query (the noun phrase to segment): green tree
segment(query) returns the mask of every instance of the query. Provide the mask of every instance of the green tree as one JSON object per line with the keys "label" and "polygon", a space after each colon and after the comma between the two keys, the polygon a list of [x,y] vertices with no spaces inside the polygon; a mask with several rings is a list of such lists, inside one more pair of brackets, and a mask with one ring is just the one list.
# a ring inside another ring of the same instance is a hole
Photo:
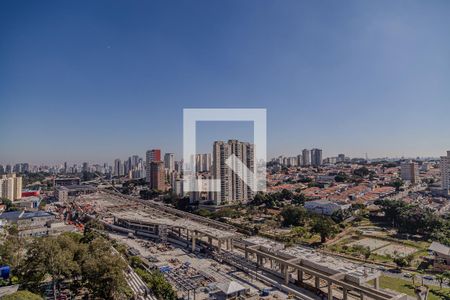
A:
{"label": "green tree", "polygon": [[104,226],[101,222],[96,219],[91,219],[85,224],[83,237],[82,242],[88,243],[95,239],[97,237],[101,236],[100,232],[104,230]]}
{"label": "green tree", "polygon": [[449,283],[450,285],[450,271],[445,271],[443,274],[448,285]]}
{"label": "green tree", "polygon": [[397,179],[395,180],[389,184],[397,190],[395,191],[400,191],[401,188],[404,184],[403,180],[399,179]]}
{"label": "green tree", "polygon": [[283,189],[280,194],[279,196],[279,200],[289,200],[293,198],[293,193],[290,191],[286,189]]}
{"label": "green tree", "polygon": [[306,200],[306,198],[304,194],[300,193],[301,194],[295,194],[292,199],[292,204],[297,205],[301,205],[303,206]]}
{"label": "green tree", "polygon": [[328,238],[334,235],[337,231],[335,227],[335,224],[331,218],[323,216],[316,216],[313,220],[311,230],[311,232],[315,233],[320,235],[321,241],[321,243],[325,243]]}
{"label": "green tree", "polygon": [[124,271],[127,267],[125,262],[119,255],[112,252],[111,245],[108,241],[101,237],[97,237],[88,244],[86,255],[82,258],[81,265],[81,272],[84,284],[91,292],[93,296],[105,299],[120,299],[129,293],[129,288],[126,282]]}
{"label": "green tree", "polygon": [[26,241],[22,238],[18,237],[17,232],[18,234],[17,226],[15,224],[7,228],[7,233],[5,241],[0,245],[0,261],[2,265],[6,265],[10,266],[13,275],[17,275],[17,270],[22,263],[24,259],[26,246]]}
{"label": "green tree", "polygon": [[70,238],[66,236],[63,236],[58,238],[54,237],[38,238],[34,239],[27,251],[27,255],[22,268],[22,275],[25,286],[30,286],[35,290],[45,279],[48,275],[50,278],[52,283],[54,295],[54,299],[56,299],[56,295],[57,283],[65,279],[68,279],[80,273],[79,266],[74,259],[77,247],[77,244]]}
{"label": "green tree", "polygon": [[286,207],[281,211],[281,215],[283,219],[283,226],[299,226],[304,224],[307,215],[306,211],[303,207],[299,207],[290,206]]}
{"label": "green tree", "polygon": [[159,300],[176,300],[177,298],[176,294],[169,282],[166,280],[161,272],[157,271],[150,273],[146,271],[141,269],[137,269],[136,272],[143,280],[148,286]]}
{"label": "green tree", "polygon": [[8,199],[3,197],[1,198],[0,199],[0,200],[3,205],[5,205],[5,211],[13,211],[17,210],[17,208],[10,199]]}
{"label": "green tree", "polygon": [[435,277],[438,282],[439,282],[440,288],[441,290],[442,288],[443,283],[447,280],[446,276],[442,273],[441,274],[437,274]]}
{"label": "green tree", "polygon": [[362,168],[355,169],[353,172],[353,174],[360,177],[364,177],[368,176],[370,172],[367,168],[368,167],[360,167]]}
{"label": "green tree", "polygon": [[410,262],[408,262],[408,259],[406,257],[398,256],[394,258],[393,261],[397,266],[398,269],[403,268],[408,266]]}
{"label": "green tree", "polygon": [[336,182],[345,182],[349,180],[350,179],[348,175],[347,174],[343,172],[339,172],[335,177],[336,178],[334,178]]}

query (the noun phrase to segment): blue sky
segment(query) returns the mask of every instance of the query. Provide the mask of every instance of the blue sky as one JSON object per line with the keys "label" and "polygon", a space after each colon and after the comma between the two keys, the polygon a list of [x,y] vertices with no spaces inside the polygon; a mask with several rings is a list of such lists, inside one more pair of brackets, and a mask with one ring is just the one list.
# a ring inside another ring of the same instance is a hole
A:
{"label": "blue sky", "polygon": [[[217,1],[211,0],[199,1],[32,1],[9,0],[0,2],[0,163],[27,161],[34,163],[49,162],[111,161],[117,157],[124,158],[132,154],[143,155],[146,149],[157,148],[178,154],[182,152],[182,108],[266,107],[268,116],[268,156],[298,154],[302,148],[321,147],[326,157],[346,152],[349,156],[362,156],[367,152],[369,157],[392,156],[439,156],[450,148],[450,36],[450,1]],[[246,135],[248,128],[241,130],[234,124],[221,126],[205,126],[198,145],[206,145],[213,140]]]}

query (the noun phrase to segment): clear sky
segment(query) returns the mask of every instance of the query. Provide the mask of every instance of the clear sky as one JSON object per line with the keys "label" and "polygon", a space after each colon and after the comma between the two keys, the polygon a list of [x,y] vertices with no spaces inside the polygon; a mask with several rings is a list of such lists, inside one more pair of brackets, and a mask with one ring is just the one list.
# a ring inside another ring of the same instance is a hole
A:
{"label": "clear sky", "polygon": [[[34,163],[70,161],[110,162],[117,157],[124,158],[132,154],[144,155],[146,149],[157,148],[180,155],[182,151],[182,108],[266,108],[268,115],[268,156],[299,154],[302,148],[323,147],[325,157],[341,153],[361,157],[367,152],[369,157],[392,156],[440,156],[450,147],[450,1],[316,1],[260,0],[130,1],[126,0],[46,1],[5,0],[0,2],[0,164],[26,161]],[[232,124],[233,130],[216,130],[213,125],[201,130],[205,140],[224,139],[239,128]]]}

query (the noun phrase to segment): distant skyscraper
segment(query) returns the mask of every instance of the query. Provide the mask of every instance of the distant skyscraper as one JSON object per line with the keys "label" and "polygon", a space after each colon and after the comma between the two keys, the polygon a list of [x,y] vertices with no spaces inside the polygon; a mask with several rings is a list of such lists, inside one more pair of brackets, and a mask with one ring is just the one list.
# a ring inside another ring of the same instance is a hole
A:
{"label": "distant skyscraper", "polygon": [[151,149],[153,150],[148,150],[146,153],[146,180],[149,184],[151,181],[151,177],[150,166],[151,162],[156,161],[161,161],[161,150],[159,149]]}
{"label": "distant skyscraper", "polygon": [[20,164],[15,164],[13,168],[13,172],[20,173],[22,172],[22,165]]}
{"label": "distant skyscraper", "polygon": [[88,172],[89,170],[89,166],[88,162],[83,162],[82,169],[83,172]]}
{"label": "distant skyscraper", "polygon": [[316,167],[322,165],[322,150],[320,149],[312,149],[311,152],[311,165]]}
{"label": "distant skyscraper", "polygon": [[123,176],[124,174],[124,167],[121,160],[119,159],[115,159],[114,164],[114,168],[113,175],[116,176]]}
{"label": "distant skyscraper", "polygon": [[440,162],[442,189],[447,192],[449,191],[450,187],[450,151],[447,151],[447,156],[441,156]]}
{"label": "distant skyscraper", "polygon": [[137,155],[133,155],[131,158],[131,167],[134,168],[138,165],[139,161],[139,156]]}
{"label": "distant skyscraper", "polygon": [[310,151],[307,149],[303,149],[302,152],[302,166],[309,166],[311,164],[310,157]]}
{"label": "distant skyscraper", "polygon": [[170,172],[174,171],[175,169],[175,158],[173,153],[166,153],[164,156],[164,164],[166,169]]}
{"label": "distant skyscraper", "polygon": [[151,161],[150,164],[150,188],[156,190],[165,191],[165,180],[164,163],[161,161]]}
{"label": "distant skyscraper", "polygon": [[401,165],[401,178],[406,181],[410,181],[411,183],[415,184],[419,182],[419,173],[418,164],[412,161],[406,161],[408,162],[403,162]]}
{"label": "distant skyscraper", "polygon": [[[226,160],[233,154],[242,161],[245,166],[254,172],[254,145],[249,143],[242,142],[235,140],[229,140],[228,142],[218,141],[214,142],[213,149],[213,179],[221,179],[221,193],[216,193],[214,201],[216,205],[227,203],[235,203],[249,200],[253,198],[254,194],[252,190],[245,184],[241,178],[226,165]],[[252,182],[253,178],[249,177],[248,182]]]}

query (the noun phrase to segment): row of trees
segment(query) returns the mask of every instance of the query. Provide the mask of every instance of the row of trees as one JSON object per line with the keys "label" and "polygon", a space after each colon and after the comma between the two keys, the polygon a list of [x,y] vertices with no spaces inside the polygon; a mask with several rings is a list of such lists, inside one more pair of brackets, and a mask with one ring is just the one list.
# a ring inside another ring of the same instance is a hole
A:
{"label": "row of trees", "polygon": [[336,223],[329,217],[326,216],[308,213],[304,207],[298,206],[288,206],[281,211],[281,215],[283,219],[282,224],[284,227],[291,226],[304,226],[308,225],[311,232],[320,235],[321,243],[323,243],[330,237],[331,237],[337,233]]}
{"label": "row of trees", "polygon": [[82,288],[88,291],[94,298],[107,299],[128,299],[132,293],[126,282],[123,272],[126,268],[126,264],[120,256],[112,252],[111,244],[108,240],[97,233],[95,224],[89,223],[85,228],[85,235],[74,233],[65,233],[56,237],[48,237],[36,238],[30,241],[26,241],[14,235],[9,235],[4,244],[0,246],[1,264],[11,265],[13,277],[18,279],[22,287],[30,291],[40,293],[42,285],[50,278],[55,300],[57,291],[63,282],[70,282],[69,289],[75,292]]}
{"label": "row of trees", "polygon": [[416,205],[408,204],[402,201],[398,200],[382,199],[384,200],[378,200],[374,203],[380,206],[384,214],[384,220],[403,233],[414,234],[419,234],[432,239],[437,240],[446,245],[450,245],[450,220],[443,218],[436,214],[433,210]]}
{"label": "row of trees", "polygon": [[256,205],[254,206],[264,205],[268,208],[280,207],[283,206],[282,202],[290,200],[292,204],[299,205],[304,205],[306,199],[304,195],[300,193],[294,193],[288,190],[284,189],[282,191],[268,194],[260,192],[256,194],[254,198],[249,205]]}

